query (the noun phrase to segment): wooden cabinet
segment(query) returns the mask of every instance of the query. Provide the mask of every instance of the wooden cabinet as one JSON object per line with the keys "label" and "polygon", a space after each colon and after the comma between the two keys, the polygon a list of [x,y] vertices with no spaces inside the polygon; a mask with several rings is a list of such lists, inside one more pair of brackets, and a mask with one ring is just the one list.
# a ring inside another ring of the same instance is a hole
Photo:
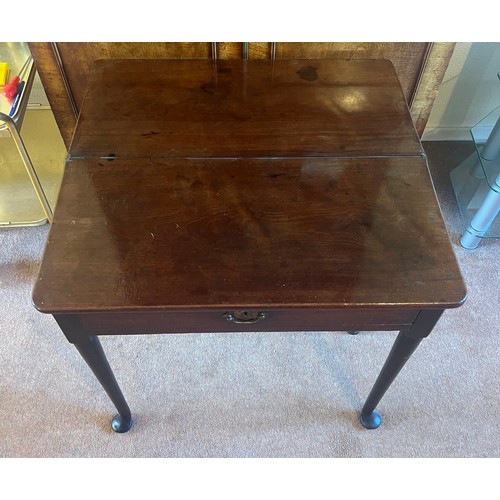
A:
{"label": "wooden cabinet", "polygon": [[38,70],[66,146],[70,144],[87,83],[90,66],[97,59],[163,58],[176,59],[229,59],[233,58],[268,59],[389,59],[394,65],[418,133],[422,134],[454,47],[454,43],[402,42],[393,43],[345,42],[294,42],[290,43],[262,42],[239,43],[235,42],[175,42],[155,43],[123,42],[31,42],[29,46],[37,65]]}

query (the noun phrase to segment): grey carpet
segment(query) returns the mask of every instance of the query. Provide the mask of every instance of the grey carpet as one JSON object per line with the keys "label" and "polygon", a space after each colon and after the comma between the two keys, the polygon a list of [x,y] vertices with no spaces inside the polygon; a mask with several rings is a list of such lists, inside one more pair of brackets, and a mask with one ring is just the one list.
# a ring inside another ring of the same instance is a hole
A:
{"label": "grey carpet", "polygon": [[51,317],[38,313],[31,304],[31,291],[49,227],[0,230],[0,299],[4,309],[0,319],[1,342],[0,347],[0,457],[498,457],[500,449],[499,276],[500,239],[484,240],[476,251],[464,251],[457,242],[463,227],[451,189],[449,173],[470,151],[469,143],[426,143],[432,174],[450,236],[470,294],[464,307],[446,312],[430,337],[425,339],[379,405],[384,421],[378,431],[363,430],[356,415],[371,387],[395,338],[396,332],[366,332],[354,337],[341,332],[249,334],[215,334],[102,337],[102,344],[134,414],[135,424],[129,434],[117,435],[108,427],[114,408],[73,346],[67,342]]}

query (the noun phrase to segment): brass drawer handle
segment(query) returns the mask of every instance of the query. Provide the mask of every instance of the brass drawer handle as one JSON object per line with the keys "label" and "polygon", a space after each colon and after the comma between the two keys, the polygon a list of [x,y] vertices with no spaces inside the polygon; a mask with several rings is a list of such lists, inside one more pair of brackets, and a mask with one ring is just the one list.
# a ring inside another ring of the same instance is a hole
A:
{"label": "brass drawer handle", "polygon": [[266,318],[266,313],[259,311],[235,311],[229,312],[224,313],[224,315],[228,321],[233,322],[239,324],[253,324],[261,320]]}

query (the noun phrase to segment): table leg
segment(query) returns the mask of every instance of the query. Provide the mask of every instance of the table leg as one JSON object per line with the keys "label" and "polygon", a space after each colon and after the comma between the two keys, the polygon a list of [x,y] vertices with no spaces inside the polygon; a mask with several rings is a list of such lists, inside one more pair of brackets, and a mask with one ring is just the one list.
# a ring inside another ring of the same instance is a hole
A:
{"label": "table leg", "polygon": [[115,432],[122,433],[126,432],[131,428],[132,424],[131,412],[112,371],[99,340],[97,336],[89,336],[84,341],[73,343],[91,369],[112,401],[119,413],[113,419],[111,424],[112,428]]}
{"label": "table leg", "polygon": [[422,310],[413,325],[408,330],[403,330],[399,333],[384,365],[362,409],[360,416],[360,420],[363,426],[368,429],[375,429],[379,427],[382,421],[380,413],[375,409],[378,404],[396,377],[420,343],[422,339],[428,336],[444,310],[432,309],[434,310]]}
{"label": "table leg", "polygon": [[118,384],[97,336],[88,335],[82,326],[77,315],[67,314],[57,315],[54,318],[70,343],[74,344],[76,348],[89,366],[119,412],[112,420],[112,428],[115,432],[122,433],[126,432],[131,428],[132,424],[131,412]]}

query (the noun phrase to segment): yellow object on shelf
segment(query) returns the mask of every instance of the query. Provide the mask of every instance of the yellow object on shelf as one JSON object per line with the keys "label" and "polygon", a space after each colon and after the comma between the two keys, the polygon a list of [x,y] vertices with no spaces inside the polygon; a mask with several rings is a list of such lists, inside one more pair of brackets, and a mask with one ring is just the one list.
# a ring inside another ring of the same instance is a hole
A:
{"label": "yellow object on shelf", "polygon": [[3,87],[7,82],[8,84],[9,68],[8,63],[4,62],[0,62],[0,87]]}

